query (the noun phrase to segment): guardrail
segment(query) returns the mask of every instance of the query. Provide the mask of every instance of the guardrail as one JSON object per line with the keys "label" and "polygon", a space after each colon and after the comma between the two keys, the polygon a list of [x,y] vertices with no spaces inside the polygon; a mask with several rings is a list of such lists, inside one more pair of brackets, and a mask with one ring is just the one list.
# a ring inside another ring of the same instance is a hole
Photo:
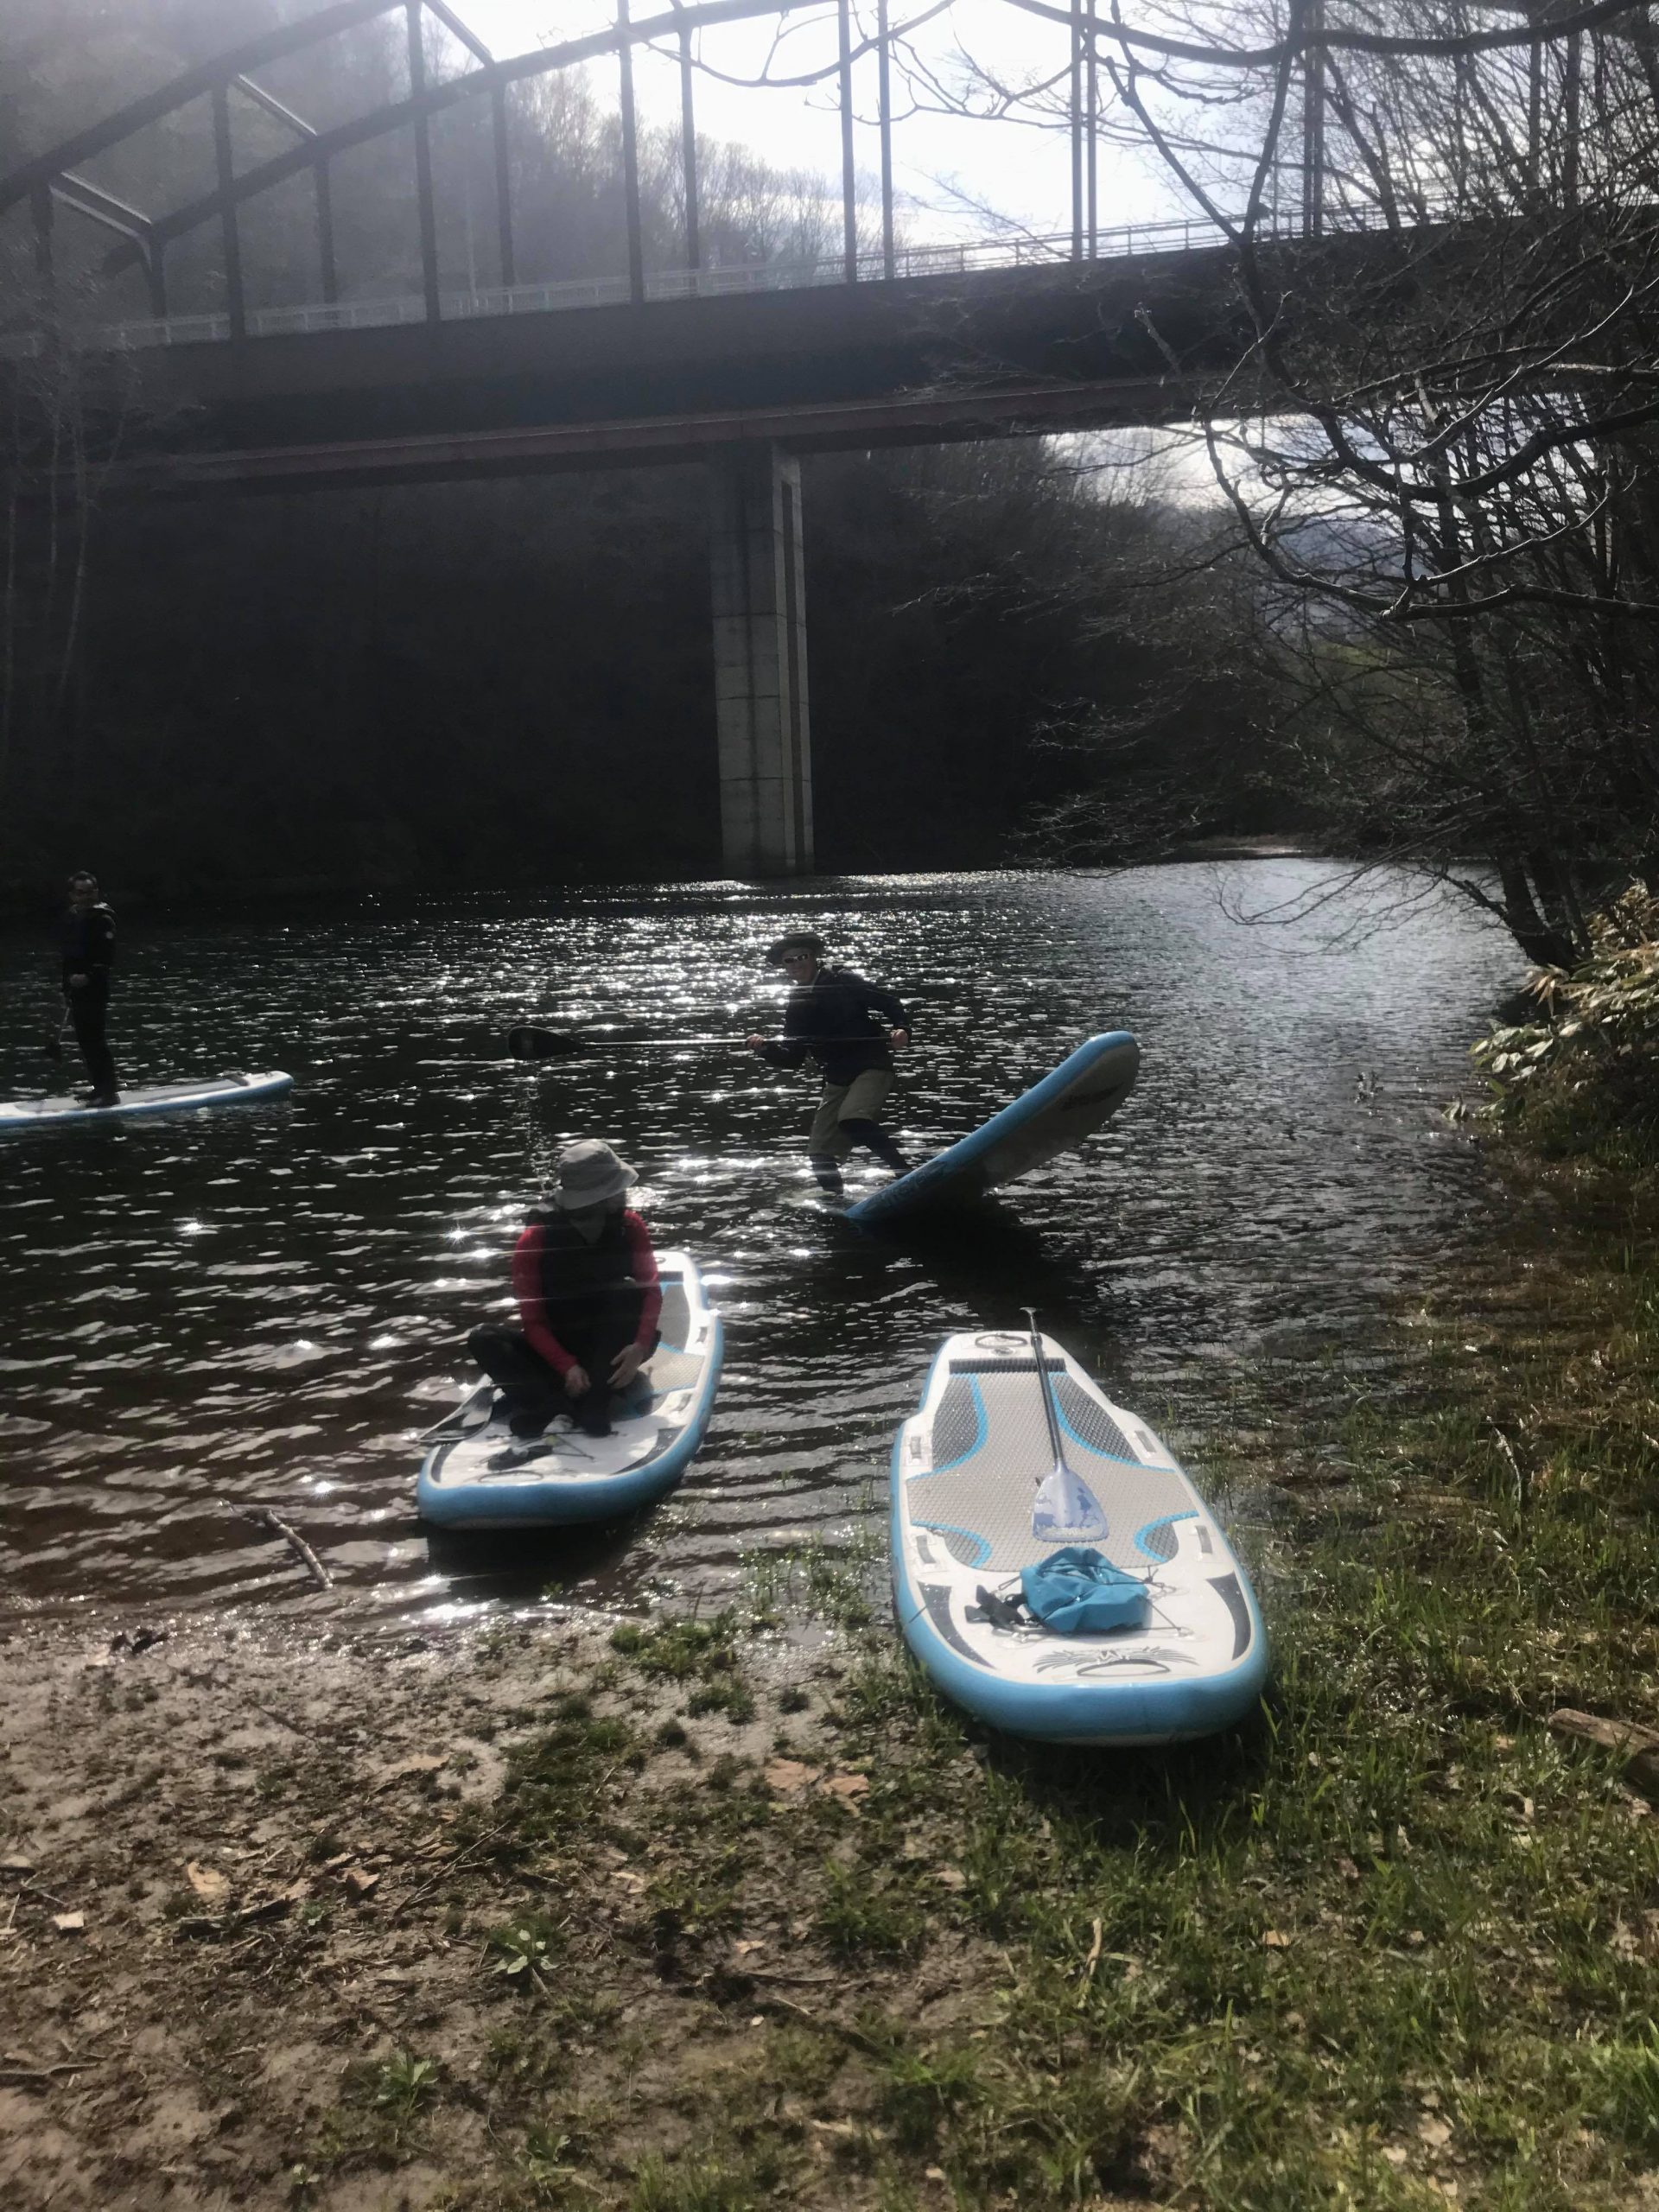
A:
{"label": "guardrail", "polygon": [[[837,257],[646,272],[644,289],[648,301],[669,301],[846,284],[847,262]],[[631,297],[630,277],[621,273],[493,288],[477,288],[441,294],[442,317],[447,321],[627,304]],[[897,245],[891,281],[1031,267],[1077,266],[1070,234],[950,244]],[[249,337],[302,334],[428,322],[423,293],[372,300],[250,309],[245,317]],[[116,351],[229,341],[232,319],[226,311],[67,327],[64,336],[80,351]],[[1227,235],[1220,223],[1197,216],[1119,226],[1097,232],[1093,261],[1215,246]],[[1386,228],[1381,210],[1362,207],[1325,214],[1325,229],[1344,232]],[[45,340],[38,331],[0,334],[0,353],[16,358],[38,354]],[[859,282],[889,282],[886,255],[879,249],[858,256]],[[1302,235],[1300,223],[1286,215],[1267,224],[1267,235],[1285,238]]]}

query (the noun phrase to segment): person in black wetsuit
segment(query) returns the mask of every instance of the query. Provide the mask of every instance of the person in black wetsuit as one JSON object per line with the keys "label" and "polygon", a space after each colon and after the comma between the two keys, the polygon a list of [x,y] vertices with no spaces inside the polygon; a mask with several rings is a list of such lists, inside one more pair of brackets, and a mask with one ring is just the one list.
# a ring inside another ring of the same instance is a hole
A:
{"label": "person in black wetsuit", "polygon": [[911,1021],[899,997],[849,970],[825,966],[823,940],[812,932],[796,931],[779,938],[767,950],[768,963],[783,969],[793,985],[785,1006],[783,1038],[776,1040],[752,1034],[747,1046],[773,1065],[798,1068],[810,1056],[823,1077],[819,1104],[808,1138],[809,1160],[820,1187],[834,1194],[842,1191],[841,1165],[854,1148],[862,1146],[898,1175],[908,1173],[910,1165],[879,1122],[893,1079],[893,1050],[910,1043]]}
{"label": "person in black wetsuit", "polygon": [[78,872],[68,880],[69,907],[61,931],[61,986],[92,1088],[80,1103],[100,1108],[119,1103],[117,1072],[105,1033],[115,940],[115,918],[111,909],[100,897],[97,880],[88,872]]}

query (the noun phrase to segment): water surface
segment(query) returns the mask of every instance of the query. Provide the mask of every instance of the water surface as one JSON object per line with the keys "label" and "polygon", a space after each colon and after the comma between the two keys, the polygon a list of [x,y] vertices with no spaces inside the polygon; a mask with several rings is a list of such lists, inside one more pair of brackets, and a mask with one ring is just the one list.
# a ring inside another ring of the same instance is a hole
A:
{"label": "water surface", "polygon": [[[1013,1322],[1027,1302],[1117,1396],[1167,1429],[1202,1482],[1205,1452],[1267,1366],[1363,1357],[1388,1292],[1446,1249],[1484,1203],[1479,1160],[1440,1111],[1467,1077],[1466,1045],[1521,968],[1511,944],[1471,912],[1402,877],[1285,920],[1330,871],[1304,860],[1090,876],[842,878],[779,892],[724,884],[595,892],[518,905],[362,903],[321,915],[125,922],[112,1032],[124,1077],[285,1067],[297,1080],[289,1103],[16,1139],[0,1154],[0,1535],[12,1613],[104,1602],[174,1609],[302,1593],[291,1559],[234,1509],[270,1503],[298,1522],[357,1605],[404,1614],[537,1588],[558,1575],[582,1599],[717,1595],[754,1547],[845,1536],[880,1501],[888,1448],[942,1333]],[[510,1245],[562,1142],[601,1134],[639,1164],[656,1241],[694,1251],[728,1323],[727,1371],[707,1446],[677,1498],[617,1545],[431,1544],[411,1510],[417,1431],[441,1414],[467,1375],[461,1341],[477,1319],[507,1309]],[[899,989],[917,1014],[893,1122],[916,1156],[963,1134],[1096,1030],[1132,1028],[1145,1055],[1138,1090],[1099,1139],[1009,1194],[993,1220],[947,1246],[870,1240],[816,1205],[802,1150],[813,1086],[704,1039],[774,1025],[779,993],[760,955],[787,925],[817,927],[840,957]],[[10,1096],[48,1088],[36,1040],[55,1018],[46,936],[0,940],[0,1089]],[[613,1029],[584,1057],[530,1069],[500,1058],[501,1032],[520,1020]]]}

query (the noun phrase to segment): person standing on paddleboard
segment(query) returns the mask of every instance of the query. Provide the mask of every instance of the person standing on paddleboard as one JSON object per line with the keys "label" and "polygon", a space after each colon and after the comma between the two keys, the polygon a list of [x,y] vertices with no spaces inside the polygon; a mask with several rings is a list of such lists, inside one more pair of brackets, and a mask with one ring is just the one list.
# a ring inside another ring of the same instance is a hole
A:
{"label": "person standing on paddleboard", "polygon": [[654,1252],[645,1224],[624,1201],[639,1174],[603,1141],[586,1139],[567,1147],[559,1159],[557,1187],[543,1206],[532,1211],[514,1250],[512,1276],[523,1329],[487,1323],[471,1332],[467,1352],[508,1400],[512,1431],[520,1437],[539,1436],[562,1409],[588,1435],[609,1435],[614,1401],[625,1398],[657,1342],[662,1297]]}
{"label": "person standing on paddleboard", "polygon": [[893,1049],[904,1049],[910,1042],[911,1023],[899,998],[849,969],[825,966],[823,940],[812,932],[796,931],[780,938],[767,949],[768,963],[783,969],[793,986],[786,1001],[782,1039],[751,1035],[747,1045],[774,1065],[798,1068],[809,1056],[817,1062],[823,1079],[819,1104],[808,1138],[809,1161],[820,1187],[833,1194],[842,1191],[841,1165],[855,1147],[863,1147],[899,1176],[909,1172],[909,1164],[878,1120],[893,1081]]}
{"label": "person standing on paddleboard", "polygon": [[80,1103],[95,1107],[108,1107],[119,1103],[117,1073],[105,1034],[115,941],[115,918],[111,909],[100,897],[96,878],[82,870],[68,879],[69,907],[61,929],[61,987],[92,1088]]}

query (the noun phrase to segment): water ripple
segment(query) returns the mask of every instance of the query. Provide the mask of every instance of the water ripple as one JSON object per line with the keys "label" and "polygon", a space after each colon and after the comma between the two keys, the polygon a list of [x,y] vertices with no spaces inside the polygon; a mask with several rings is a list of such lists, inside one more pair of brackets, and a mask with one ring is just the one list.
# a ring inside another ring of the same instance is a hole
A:
{"label": "water ripple", "polygon": [[[122,1067],[135,1078],[282,1065],[297,1078],[290,1103],[16,1141],[3,1156],[0,1525],[14,1609],[96,1598],[174,1606],[294,1596],[298,1580],[235,1507],[270,1503],[295,1516],[346,1590],[394,1611],[533,1588],[560,1576],[582,1597],[721,1590],[753,1545],[841,1534],[879,1498],[890,1440],[944,1332],[1013,1323],[1029,1302],[1116,1393],[1171,1428],[1197,1462],[1256,1363],[1341,1360],[1394,1287],[1479,1203],[1478,1166],[1437,1116],[1485,1007],[1517,977],[1513,949],[1461,906],[1416,902],[1393,929],[1329,942],[1332,923],[1249,927],[1230,918],[1210,868],[1173,868],[1113,878],[839,879],[765,897],[738,884],[592,892],[506,916],[480,901],[293,920],[135,924],[126,930],[116,1024]],[[506,1262],[518,1221],[565,1141],[598,1132],[637,1160],[657,1240],[697,1252],[728,1321],[728,1366],[709,1444],[673,1505],[628,1535],[514,1552],[428,1541],[411,1510],[417,1435],[462,1383],[467,1329],[510,1306]],[[772,1025],[779,993],[760,954],[784,924],[818,928],[842,957],[915,1000],[918,1027],[893,1118],[913,1152],[954,1140],[1096,1029],[1131,1027],[1144,1048],[1142,1083],[1101,1139],[1018,1191],[997,1225],[957,1249],[866,1241],[816,1205],[800,1150],[811,1089],[733,1048],[674,1043]],[[44,1087],[37,1039],[50,1009],[50,961],[16,936],[0,943],[0,1076],[8,1096]],[[505,1027],[524,1020],[608,1031],[592,1055],[523,1068],[498,1057]],[[1232,872],[1234,897],[1258,912],[1307,887],[1314,864],[1278,861]]]}

